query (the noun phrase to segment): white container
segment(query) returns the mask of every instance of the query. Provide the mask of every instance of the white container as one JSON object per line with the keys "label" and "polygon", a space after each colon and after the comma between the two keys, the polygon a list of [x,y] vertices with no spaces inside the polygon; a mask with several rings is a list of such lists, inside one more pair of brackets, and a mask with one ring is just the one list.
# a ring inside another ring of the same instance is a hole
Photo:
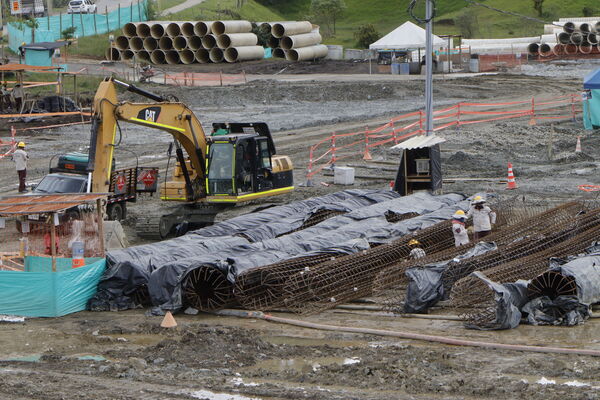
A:
{"label": "white container", "polygon": [[334,172],[334,184],[347,185],[353,185],[354,183],[355,169],[351,167],[335,167]]}

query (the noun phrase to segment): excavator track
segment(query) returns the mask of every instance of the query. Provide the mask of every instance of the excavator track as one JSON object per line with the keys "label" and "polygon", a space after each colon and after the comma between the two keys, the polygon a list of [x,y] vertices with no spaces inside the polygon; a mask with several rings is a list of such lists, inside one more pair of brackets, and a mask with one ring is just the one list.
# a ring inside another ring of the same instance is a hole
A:
{"label": "excavator track", "polygon": [[[163,240],[168,236],[169,232],[164,232],[165,228],[164,226],[165,224],[162,215],[158,217],[155,216],[151,217],[138,218],[135,229],[138,236],[145,239],[154,240]],[[161,230],[161,221],[163,226]]]}

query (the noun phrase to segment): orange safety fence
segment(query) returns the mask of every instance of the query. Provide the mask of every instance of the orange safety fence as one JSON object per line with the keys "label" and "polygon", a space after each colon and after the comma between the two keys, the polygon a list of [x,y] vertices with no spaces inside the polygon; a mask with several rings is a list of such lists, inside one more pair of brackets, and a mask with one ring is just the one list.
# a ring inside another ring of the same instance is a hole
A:
{"label": "orange safety fence", "polygon": [[16,140],[16,130],[12,126],[10,131],[11,133],[10,139],[1,139],[0,137],[0,159],[2,159],[10,155],[15,151],[17,143]]}
{"label": "orange safety fence", "polygon": [[580,185],[579,184],[578,189],[586,192],[591,192],[600,191],[600,185],[597,185],[585,184],[584,185]]}
{"label": "orange safety fence", "polygon": [[[422,110],[394,117],[389,122],[374,129],[367,127],[362,131],[345,133],[332,133],[327,137],[312,145],[309,150],[309,160],[306,177],[308,182],[317,173],[341,160],[361,156],[365,160],[371,159],[370,150],[376,147],[388,144],[395,144],[416,135],[425,133],[425,114]],[[535,125],[537,120],[570,119],[575,119],[577,115],[582,113],[580,103],[582,98],[577,94],[570,94],[538,102],[533,96],[530,100],[505,102],[483,103],[462,102],[433,112],[434,127],[432,131],[436,132],[455,126],[458,130],[460,126],[518,118],[529,118],[529,125]]]}

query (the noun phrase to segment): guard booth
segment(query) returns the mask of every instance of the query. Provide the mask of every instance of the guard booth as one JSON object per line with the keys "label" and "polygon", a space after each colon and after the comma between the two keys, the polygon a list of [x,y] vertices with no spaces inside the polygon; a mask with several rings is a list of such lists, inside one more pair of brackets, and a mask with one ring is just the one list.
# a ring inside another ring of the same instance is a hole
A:
{"label": "guard booth", "polygon": [[441,191],[442,187],[442,176],[439,144],[445,142],[445,139],[434,135],[420,135],[409,139],[392,147],[392,151],[396,153],[400,153],[400,162],[393,189],[401,195],[409,195],[417,191],[429,191],[435,193]]}
{"label": "guard booth", "polygon": [[596,129],[600,129],[600,69],[598,69],[585,76],[583,85],[584,91],[582,94],[583,114],[583,120],[585,129],[589,130]]}

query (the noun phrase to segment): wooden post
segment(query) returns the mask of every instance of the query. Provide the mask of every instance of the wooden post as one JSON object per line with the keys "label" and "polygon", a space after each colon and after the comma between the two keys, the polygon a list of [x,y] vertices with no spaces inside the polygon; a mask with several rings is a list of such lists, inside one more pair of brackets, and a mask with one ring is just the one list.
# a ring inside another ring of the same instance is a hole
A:
{"label": "wooden post", "polygon": [[93,14],[94,18],[93,16],[94,22],[94,30],[96,36],[98,34],[97,27],[97,23],[96,18],[97,16],[97,12],[96,12]]}
{"label": "wooden post", "polygon": [[220,80],[220,86],[223,86],[223,74],[221,69],[219,74]]}
{"label": "wooden post", "polygon": [[104,235],[103,228],[103,218],[102,199],[97,199],[96,204],[97,209],[98,225],[99,244],[100,248],[100,257],[105,257]]}
{"label": "wooden post", "polygon": [[[78,90],[77,83],[77,75],[75,74],[73,75],[74,81],[74,96],[76,105],[79,106]],[[83,119],[83,114],[82,117]]]}
{"label": "wooden post", "polygon": [[247,83],[247,79],[246,75],[245,70],[242,70],[242,72],[244,79],[244,83]]}
{"label": "wooden post", "polygon": [[107,27],[107,33],[110,32],[109,19],[109,15],[107,5],[105,8],[105,12]]}
{"label": "wooden post", "polygon": [[141,13],[140,4],[139,0],[138,0],[137,4],[138,14],[138,21],[142,22],[142,17]]}
{"label": "wooden post", "polygon": [[120,2],[118,5],[118,19],[117,30],[121,25],[121,11]]}
{"label": "wooden post", "polygon": [[83,21],[82,13],[79,13],[80,17],[80,21],[82,30],[82,36],[85,36],[85,30],[84,26]]}
{"label": "wooden post", "polygon": [[61,37],[62,39],[62,30],[63,32],[62,25],[62,11],[59,15],[59,28]]}
{"label": "wooden post", "polygon": [[54,222],[56,215],[55,213],[52,213],[51,217],[51,242],[50,246],[51,246],[52,268],[52,272],[57,272],[56,269],[56,228]]}
{"label": "wooden post", "polygon": [[133,22],[133,2],[131,2],[130,5],[130,22]]}
{"label": "wooden post", "polygon": [[75,26],[74,25],[74,15],[75,14],[71,13],[71,27]]}

